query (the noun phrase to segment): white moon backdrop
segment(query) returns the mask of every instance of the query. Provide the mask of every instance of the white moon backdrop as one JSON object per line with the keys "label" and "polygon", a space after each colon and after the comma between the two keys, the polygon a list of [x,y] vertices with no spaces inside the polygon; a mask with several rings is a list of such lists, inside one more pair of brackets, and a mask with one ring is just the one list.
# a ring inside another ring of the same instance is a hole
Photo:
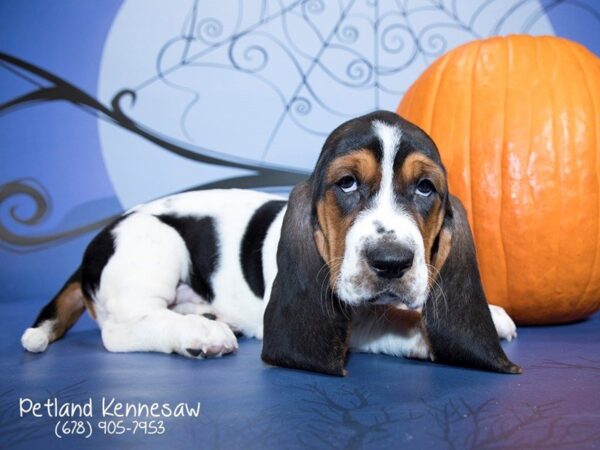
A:
{"label": "white moon backdrop", "polygon": [[[131,89],[137,95],[134,103],[126,96],[121,103],[122,111],[138,123],[169,140],[192,146],[199,152],[208,151],[253,161],[258,165],[269,163],[310,170],[326,135],[336,126],[348,118],[376,109],[395,109],[407,87],[438,56],[465,42],[490,35],[512,33],[555,34],[538,1],[507,0],[497,1],[416,1],[338,0],[278,1],[130,0],[123,3],[106,40],[101,65],[98,90],[99,99],[107,105],[120,90]],[[239,170],[204,164],[184,159],[104,121],[98,121],[103,157],[116,193],[125,208],[147,200],[204,183],[242,174]]]}

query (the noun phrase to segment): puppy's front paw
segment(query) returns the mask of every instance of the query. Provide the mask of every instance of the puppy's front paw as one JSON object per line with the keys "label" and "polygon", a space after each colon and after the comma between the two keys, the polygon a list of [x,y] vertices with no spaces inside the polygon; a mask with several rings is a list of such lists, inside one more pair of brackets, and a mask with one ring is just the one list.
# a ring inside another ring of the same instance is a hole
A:
{"label": "puppy's front paw", "polygon": [[204,317],[195,315],[188,315],[184,317],[184,325],[179,332],[179,343],[177,352],[185,356],[195,358],[202,358],[219,357],[225,354],[233,352],[238,349],[237,339],[231,330],[225,323],[214,320],[210,320]]}
{"label": "puppy's front paw", "polygon": [[517,328],[514,322],[503,308],[499,306],[493,305],[489,305],[491,315],[497,332],[500,339],[505,339],[510,342],[517,337]]}
{"label": "puppy's front paw", "polygon": [[28,328],[22,336],[21,341],[23,347],[28,351],[33,353],[37,353],[44,352],[49,344],[49,340],[47,332],[45,330],[38,328]]}

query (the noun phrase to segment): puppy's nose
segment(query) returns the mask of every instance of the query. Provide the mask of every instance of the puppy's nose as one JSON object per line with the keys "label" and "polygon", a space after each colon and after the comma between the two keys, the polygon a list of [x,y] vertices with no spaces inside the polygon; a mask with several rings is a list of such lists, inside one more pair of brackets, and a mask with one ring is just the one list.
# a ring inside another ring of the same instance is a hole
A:
{"label": "puppy's nose", "polygon": [[414,254],[413,250],[403,246],[386,244],[388,245],[380,245],[369,248],[366,253],[367,262],[371,268],[379,277],[392,279],[393,278],[401,278],[404,274],[412,265]]}

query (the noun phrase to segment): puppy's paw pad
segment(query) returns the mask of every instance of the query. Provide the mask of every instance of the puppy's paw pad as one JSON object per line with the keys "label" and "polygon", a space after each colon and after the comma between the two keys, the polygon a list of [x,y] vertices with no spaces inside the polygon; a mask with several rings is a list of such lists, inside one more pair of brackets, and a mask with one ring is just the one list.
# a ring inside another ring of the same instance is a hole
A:
{"label": "puppy's paw pad", "polygon": [[46,332],[37,328],[28,328],[22,336],[21,341],[22,344],[25,349],[30,352],[37,353],[44,352],[49,344],[49,340]]}
{"label": "puppy's paw pad", "polygon": [[197,358],[212,358],[221,356],[235,351],[238,347],[237,339],[233,333],[226,324],[199,316],[186,316],[186,326],[181,329],[182,355]]}
{"label": "puppy's paw pad", "polygon": [[185,348],[186,352],[192,357],[198,357],[202,358],[206,357],[206,355],[201,349]]}

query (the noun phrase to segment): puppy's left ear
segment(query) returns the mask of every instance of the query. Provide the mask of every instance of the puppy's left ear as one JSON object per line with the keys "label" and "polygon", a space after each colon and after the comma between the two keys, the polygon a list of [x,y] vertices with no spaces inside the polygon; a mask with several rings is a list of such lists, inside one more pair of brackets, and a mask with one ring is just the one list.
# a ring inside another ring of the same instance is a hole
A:
{"label": "puppy's left ear", "polygon": [[499,338],[493,323],[480,278],[473,239],[464,208],[457,198],[450,196],[444,220],[431,261],[432,265],[438,269],[439,273],[437,280],[439,286],[434,286],[424,308],[424,321],[434,361],[455,365],[466,366],[504,373],[522,373],[521,368],[510,361],[499,344]]}
{"label": "puppy's left ear", "polygon": [[284,218],[277,253],[277,261],[278,271],[272,287],[271,295],[264,316],[264,327],[262,360],[270,364],[293,368],[309,370],[340,376],[345,374],[344,366],[348,345],[350,314],[335,296],[329,284],[329,270],[318,251],[315,241],[315,222],[313,215],[311,186],[309,181],[298,185],[292,192]]}

